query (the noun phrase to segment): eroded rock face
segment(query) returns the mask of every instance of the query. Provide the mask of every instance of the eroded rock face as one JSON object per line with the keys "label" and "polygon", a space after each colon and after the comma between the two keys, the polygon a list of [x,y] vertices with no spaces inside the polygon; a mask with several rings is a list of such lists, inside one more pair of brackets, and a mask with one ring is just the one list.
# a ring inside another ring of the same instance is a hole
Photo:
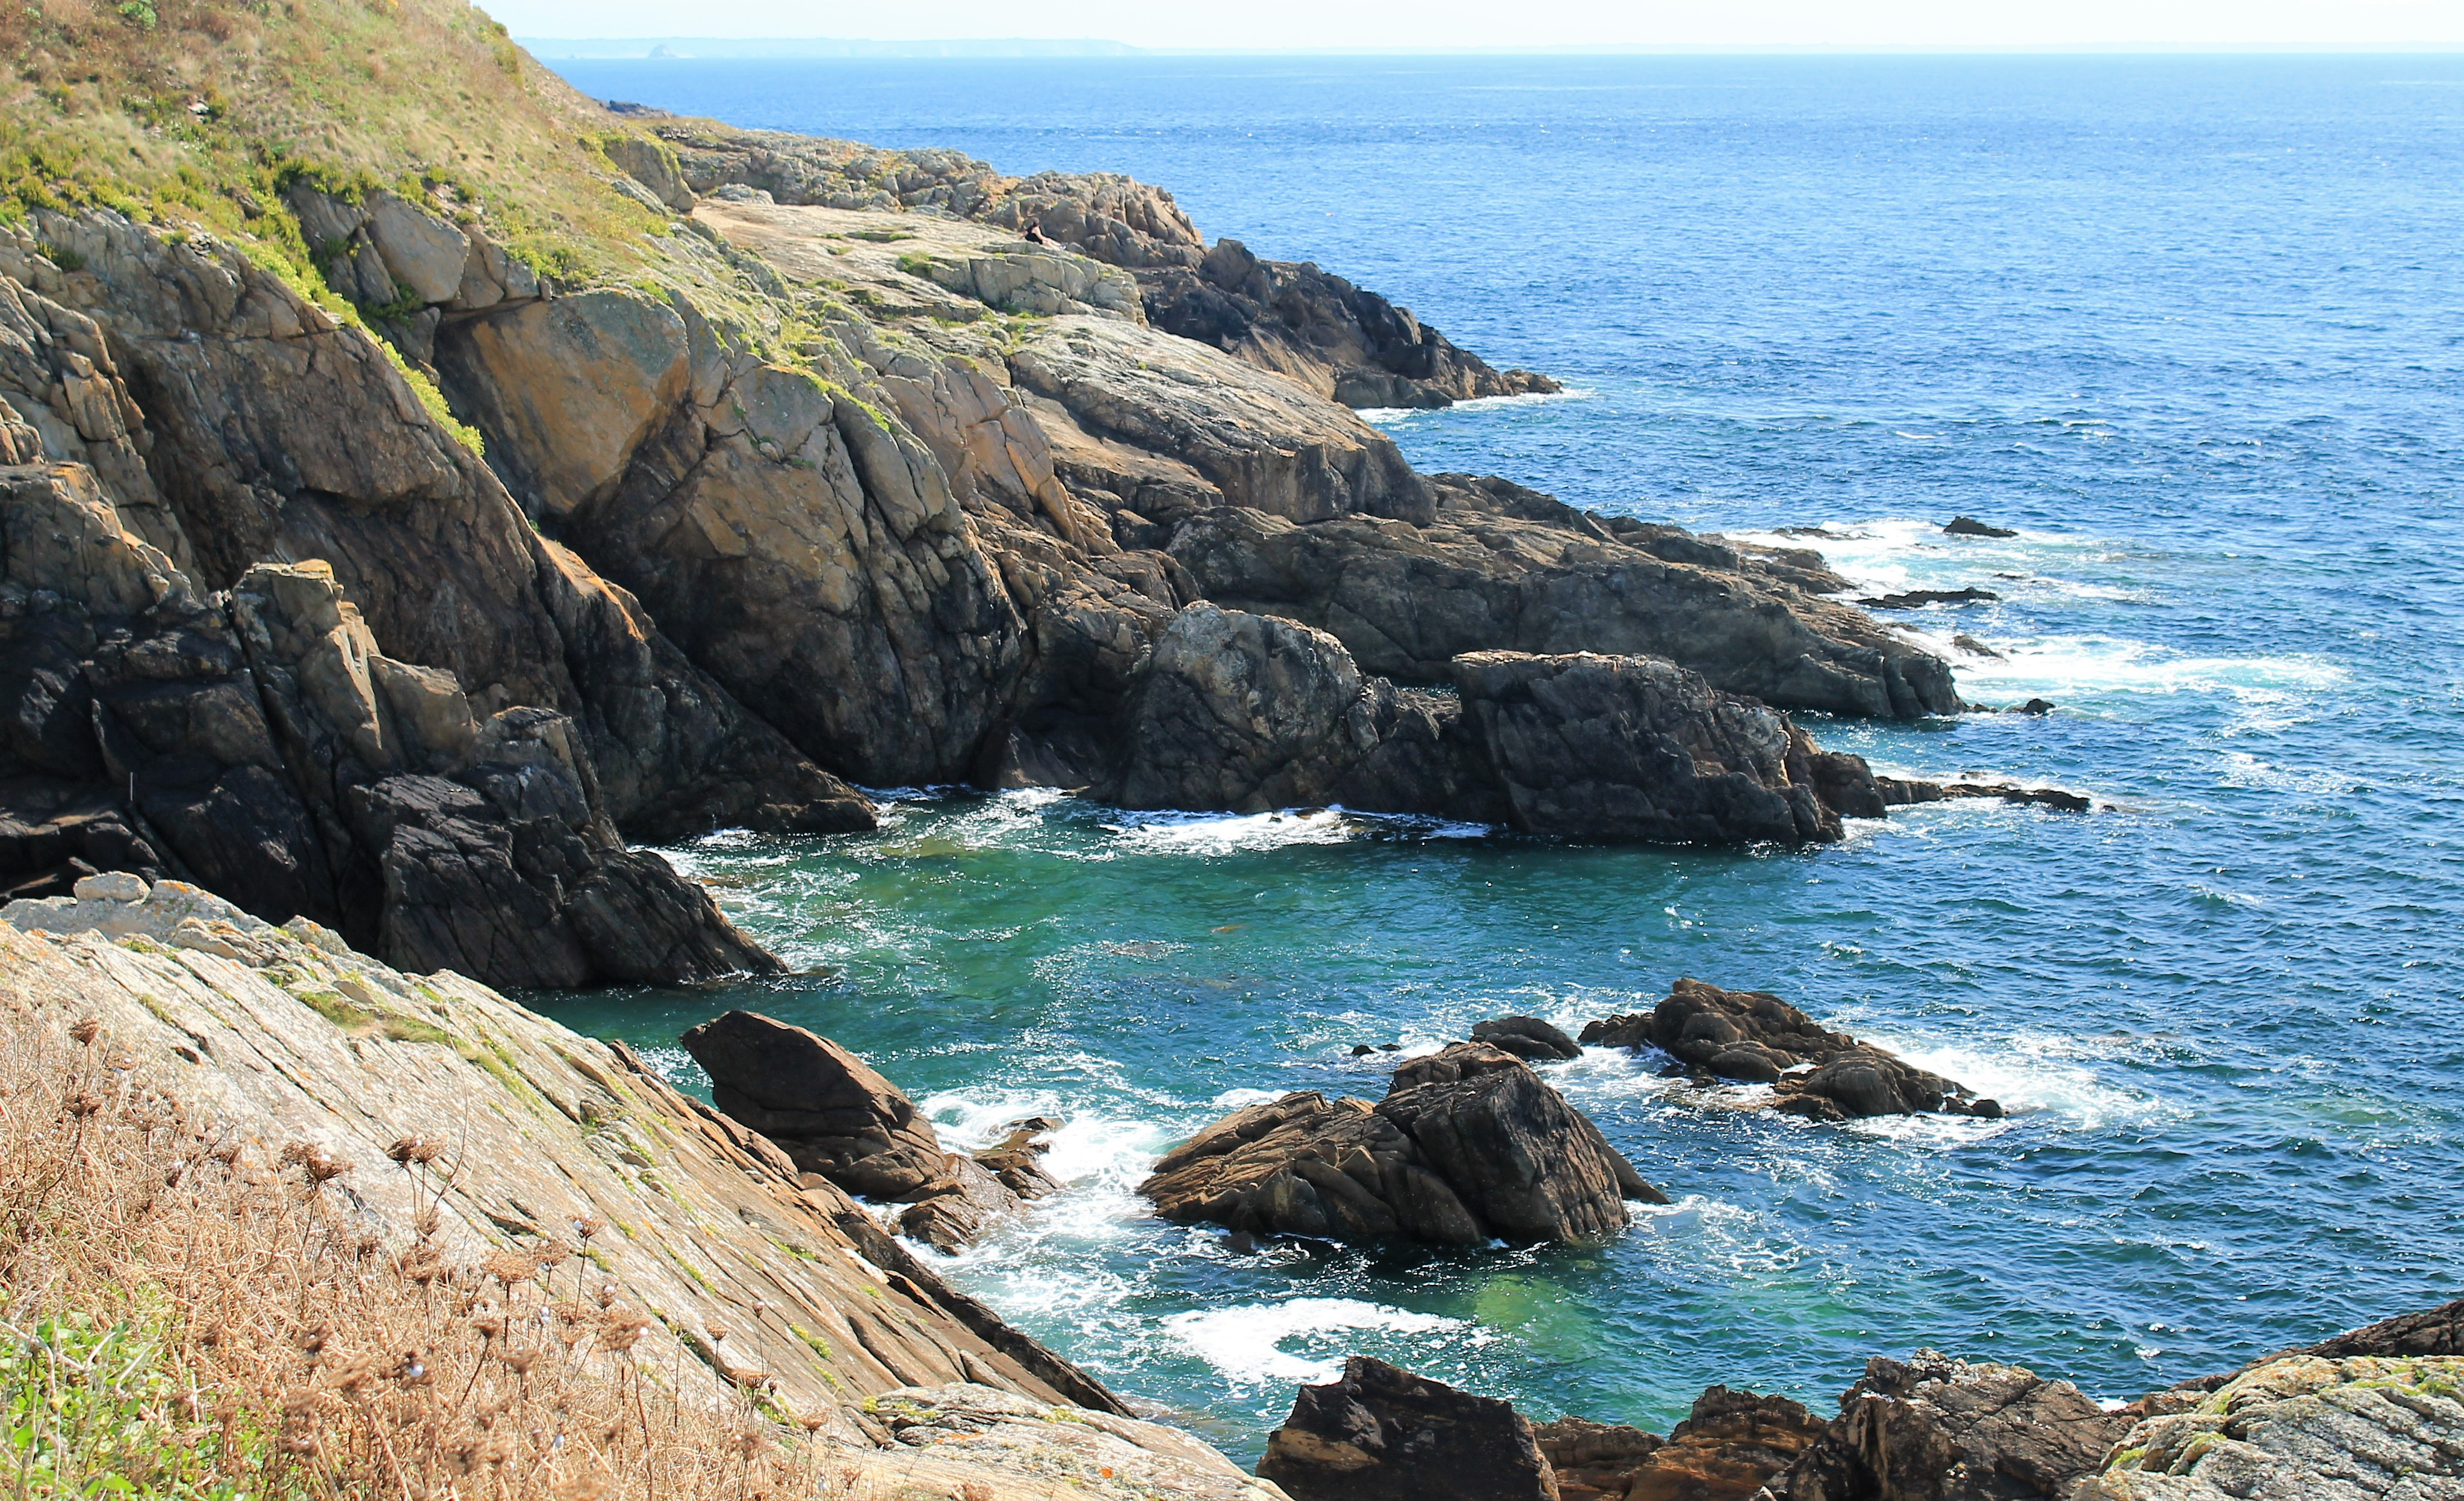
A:
{"label": "eroded rock face", "polygon": [[1170,1221],[1368,1243],[1400,1240],[1473,1246],[1496,1237],[1527,1242],[1589,1240],[1627,1224],[1626,1198],[1666,1203],[1599,1134],[1595,1126],[1514,1055],[1484,1044],[1460,1044],[1397,1070],[1386,1099],[1378,1104],[1303,1092],[1242,1109],[1164,1156],[1139,1190]]}
{"label": "eroded rock face", "polygon": [[2075,1492],[2078,1501],[2439,1501],[2464,1493],[2464,1360],[2455,1357],[2291,1356],[2263,1362],[2233,1379],[2191,1410],[2146,1418],[2120,1435],[2111,1461]]}
{"label": "eroded rock face", "polygon": [[1298,1501],[1557,1501],[1559,1492],[1529,1423],[1503,1401],[1475,1396],[1363,1356],[1347,1360],[1341,1380],[1324,1386],[1302,1386],[1286,1423],[1271,1435],[1258,1472]]}
{"label": "eroded rock face", "polygon": [[1931,1350],[1920,1350],[1905,1363],[1879,1357],[1868,1363],[1866,1376],[1843,1395],[1838,1418],[1769,1489],[1776,1501],[2063,1501],[2102,1464],[2109,1448],[2132,1425],[2129,1415],[2106,1412],[2067,1381],[2046,1381],[2020,1367],[1952,1360]]}
{"label": "eroded rock face", "polygon": [[1580,1041],[1608,1047],[1659,1047],[1703,1077],[1774,1085],[1774,1108],[1817,1120],[1835,1120],[1889,1114],[1945,1113],[1999,1119],[2001,1105],[1843,1033],[1829,1031],[1769,992],[1731,991],[1682,977],[1653,1012],[1606,1017],[1585,1026]]}
{"label": "eroded rock face", "polygon": [[687,1032],[679,1040],[711,1077],[719,1110],[780,1144],[799,1167],[867,1197],[895,1200],[912,1194],[942,1174],[946,1154],[929,1121],[906,1095],[858,1057],[828,1039],[752,1012],[733,1011]]}

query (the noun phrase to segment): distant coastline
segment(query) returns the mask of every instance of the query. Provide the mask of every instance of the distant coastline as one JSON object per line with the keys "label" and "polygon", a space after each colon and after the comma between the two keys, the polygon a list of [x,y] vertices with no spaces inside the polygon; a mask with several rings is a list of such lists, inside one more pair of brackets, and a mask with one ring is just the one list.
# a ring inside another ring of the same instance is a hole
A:
{"label": "distant coastline", "polygon": [[2464,48],[2455,41],[2428,40],[2348,44],[2302,43],[2271,44],[2064,43],[2037,45],[1882,45],[1599,43],[1521,47],[1457,47],[1398,45],[1262,48],[1144,47],[1102,38],[986,38],[923,39],[687,37],[517,37],[513,40],[542,61],[597,60],[962,59],[1270,55],[1367,56],[1400,55],[2260,55],[2453,54]]}

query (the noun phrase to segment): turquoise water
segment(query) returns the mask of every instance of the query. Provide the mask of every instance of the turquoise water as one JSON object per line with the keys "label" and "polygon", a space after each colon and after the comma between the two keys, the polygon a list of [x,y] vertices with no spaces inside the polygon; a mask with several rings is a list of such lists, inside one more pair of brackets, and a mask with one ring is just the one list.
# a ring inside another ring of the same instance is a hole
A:
{"label": "turquoise water", "polygon": [[[951,1266],[953,1277],[1112,1382],[1252,1455],[1302,1381],[1362,1350],[1525,1404],[1663,1426],[1715,1380],[1829,1402],[1871,1356],[1925,1344],[2035,1364],[2115,1399],[2459,1292],[2464,878],[2455,732],[2464,662],[2464,58],[1164,60],[966,63],[567,65],[583,88],[739,120],[972,151],[1010,169],[1114,167],[1175,186],[1202,227],[1385,289],[1475,350],[1564,378],[1572,395],[1380,417],[1418,465],[1503,472],[1590,506],[1749,534],[1819,524],[1833,563],[1872,589],[1983,585],[1999,603],[1892,617],[1942,642],[1965,631],[2004,655],[1960,659],[1964,693],[1992,705],[2044,695],[2059,711],[1900,728],[1815,722],[1816,736],[1903,772],[1973,772],[2085,789],[2116,810],[2084,818],[1985,805],[1911,810],[1817,853],[1589,848],[1343,816],[1154,818],[1043,794],[896,794],[878,835],[794,841],[722,836],[675,854],[807,975],[709,993],[611,992],[549,1002],[567,1021],[643,1043],[683,1083],[698,1081],[672,1036],[727,1005],[752,1005],[863,1051],[968,1143],[1034,1110],[1068,1118],[1054,1159],[1070,1191]],[[1679,974],[1771,990],[2013,1105],[2011,1119],[1815,1127],[1659,1079],[1650,1061],[1594,1053],[1552,1076],[1677,1203],[1599,1248],[1385,1256],[1291,1244],[1250,1255],[1145,1216],[1130,1190],[1158,1151],[1237,1103],[1292,1088],[1381,1092],[1355,1042],[1428,1047],[1507,1010],[1569,1024],[1648,1004]],[[2005,543],[1942,537],[1938,523],[1962,511],[2021,531]]]}

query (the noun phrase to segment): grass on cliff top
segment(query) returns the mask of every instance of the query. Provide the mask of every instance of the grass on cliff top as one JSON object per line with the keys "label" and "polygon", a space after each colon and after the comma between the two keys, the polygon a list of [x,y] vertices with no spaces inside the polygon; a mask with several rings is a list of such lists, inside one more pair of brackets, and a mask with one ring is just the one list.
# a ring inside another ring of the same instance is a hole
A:
{"label": "grass on cliff top", "polygon": [[[0,1493],[19,1498],[123,1495],[222,1501],[464,1496],[504,1501],[750,1501],[750,1497],[835,1495],[819,1448],[771,1423],[743,1391],[730,1409],[704,1410],[632,1353],[653,1320],[627,1308],[567,1246],[498,1251],[473,1267],[448,1259],[435,1238],[448,1164],[414,1139],[395,1145],[397,1163],[345,1164],[304,1142],[270,1152],[182,1105],[87,1017],[0,1004]],[[410,1173],[426,1204],[407,1241],[382,1239],[348,1196],[355,1174]]]}
{"label": "grass on cliff top", "polygon": [[608,184],[615,170],[599,146],[614,131],[637,134],[530,58],[485,13],[457,0],[13,0],[0,9],[0,217],[19,218],[30,208],[103,205],[152,222],[191,224],[269,246],[307,272],[315,255],[277,195],[300,176],[347,195],[385,185],[475,221],[538,271],[565,282],[623,278],[649,258],[645,244],[667,221]]}

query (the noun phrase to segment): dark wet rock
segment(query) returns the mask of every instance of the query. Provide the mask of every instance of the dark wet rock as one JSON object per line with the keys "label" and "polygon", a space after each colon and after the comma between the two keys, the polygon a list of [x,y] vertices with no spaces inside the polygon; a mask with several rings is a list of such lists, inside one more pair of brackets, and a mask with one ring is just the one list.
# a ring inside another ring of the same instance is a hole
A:
{"label": "dark wet rock", "polygon": [[1841,756],[1818,771],[1819,749],[1781,714],[1751,701],[1717,691],[1702,677],[1655,657],[1545,656],[1488,652],[1460,657],[1452,668],[1466,717],[1479,727],[1481,744],[1502,785],[1514,826],[1525,831],[1597,839],[1706,843],[1830,841],[1841,837],[1840,809],[1823,795],[1826,774],[1838,800],[1863,805],[1843,784],[1854,784],[1862,761]]}
{"label": "dark wet rock", "polygon": [[1294,1501],[1556,1501],[1558,1491],[1529,1424],[1506,1402],[1466,1393],[1366,1357],[1353,1357],[1337,1382],[1300,1388],[1291,1413],[1270,1438],[1257,1473],[1282,1487]]}
{"label": "dark wet rock", "polygon": [[1907,610],[1937,604],[1961,604],[1997,600],[2002,597],[1991,591],[1969,586],[1950,591],[1918,590],[1858,599],[1858,603],[1865,608]]}
{"label": "dark wet rock", "polygon": [[2057,707],[2053,702],[2040,698],[2031,698],[2023,704],[2010,707],[2006,712],[2041,716],[2049,714]]}
{"label": "dark wet rock", "polygon": [[1973,636],[1966,633],[1958,633],[1953,636],[1952,644],[1957,648],[1969,654],[1993,660],[2007,660],[2004,654],[1988,645]]}
{"label": "dark wet rock", "polygon": [[1626,1198],[1666,1203],[1599,1134],[1595,1125],[1510,1053],[1469,1042],[1404,1064],[1379,1104],[1304,1092],[1244,1108],[1208,1127],[1160,1160],[1139,1190],[1167,1220],[1364,1243],[1390,1241],[1475,1245],[1495,1237],[1527,1242],[1588,1240],[1624,1227]]}
{"label": "dark wet rock", "polygon": [[2093,801],[2087,796],[2057,788],[2031,788],[2013,783],[1937,783],[1878,776],[1875,781],[1883,802],[1894,807],[1972,798],[1995,799],[2020,806],[2039,806],[2065,813],[2090,812]]}
{"label": "dark wet rock", "polygon": [[1834,1120],[1886,1114],[1945,1113],[2000,1119],[2001,1105],[1842,1033],[1826,1029],[1770,992],[1728,991],[1683,977],[1651,1012],[1610,1016],[1586,1025],[1579,1039],[1586,1044],[1627,1048],[1657,1047],[1704,1077],[1774,1085],[1773,1108],[1817,1120]]}
{"label": "dark wet rock", "polygon": [[1852,716],[1907,718],[1956,712],[1961,706],[1947,663],[1820,593],[1846,584],[1809,553],[1750,547],[1623,518],[1597,517],[1506,481],[1443,473],[1428,478],[1437,511],[1426,526],[1396,526],[1358,516],[1302,523],[1237,507],[1193,510],[1179,520],[1169,548],[1207,598],[1221,605],[1298,620],[1336,635],[1368,672],[1417,685],[1448,681],[1456,657],[1481,651],[1639,655],[1669,659],[1724,691],[1752,697],[1782,710],[1808,709]]}
{"label": "dark wet rock", "polygon": [[1360,1056],[1373,1055],[1378,1050],[1368,1044],[1356,1044],[1351,1051],[1351,1056]]}
{"label": "dark wet rock", "polygon": [[2020,1367],[1952,1360],[1931,1350],[1918,1350],[1907,1363],[1881,1358],[1870,1360],[1865,1377],[1844,1393],[1838,1416],[1821,1438],[1768,1487],[1773,1501],[2066,1501],[2133,1424],[2130,1414],[2105,1412],[2067,1381],[2046,1381]]}
{"label": "dark wet rock", "polygon": [[930,1121],[905,1094],[858,1057],[825,1037],[754,1012],[734,1010],[689,1031],[679,1040],[713,1080],[715,1101],[724,1114],[777,1142],[802,1170],[818,1174],[850,1192],[880,1199],[904,1200],[945,1175],[946,1154]]}
{"label": "dark wet rock", "polygon": [[1471,1039],[1497,1047],[1528,1060],[1548,1058],[1568,1059],[1580,1056],[1580,1045],[1554,1026],[1534,1016],[1512,1015],[1476,1023],[1471,1030]]}
{"label": "dark wet rock", "polygon": [[1943,527],[1944,533],[1950,535],[1991,538],[2011,538],[2018,535],[2017,531],[1995,527],[1961,514]]}
{"label": "dark wet rock", "polygon": [[2363,1357],[2464,1357],[2464,1299],[2458,1299],[2433,1308],[2396,1316],[2346,1333],[2308,1347],[2304,1353],[2329,1359]]}

